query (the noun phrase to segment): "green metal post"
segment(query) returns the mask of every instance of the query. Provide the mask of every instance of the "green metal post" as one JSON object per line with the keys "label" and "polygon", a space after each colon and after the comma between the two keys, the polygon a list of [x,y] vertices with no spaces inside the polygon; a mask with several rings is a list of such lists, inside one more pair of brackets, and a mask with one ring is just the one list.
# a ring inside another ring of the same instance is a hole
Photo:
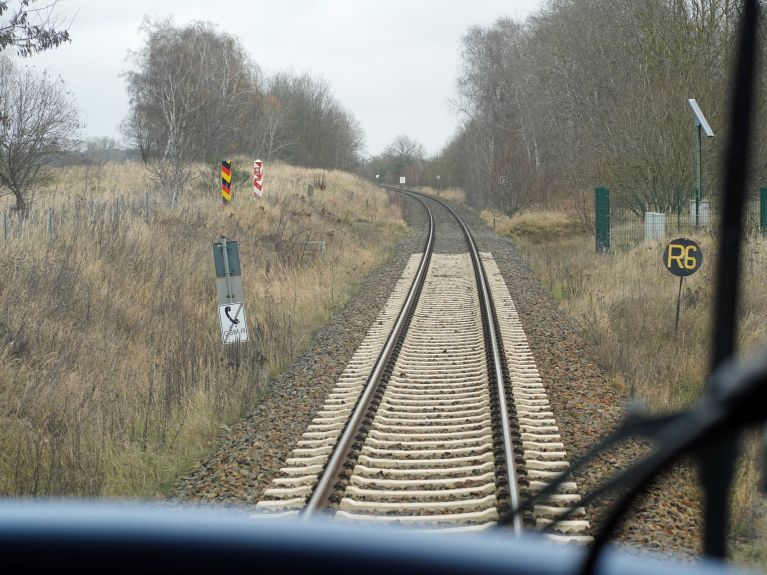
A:
{"label": "green metal post", "polygon": [[610,201],[609,190],[604,187],[595,187],[595,227],[596,247],[597,251],[608,251],[610,248]]}
{"label": "green metal post", "polygon": [[700,219],[700,205],[702,193],[702,143],[701,126],[697,124],[696,129],[696,177],[695,200],[695,228],[699,227]]}
{"label": "green metal post", "polygon": [[767,235],[767,187],[761,187],[760,190],[760,226],[762,234]]}

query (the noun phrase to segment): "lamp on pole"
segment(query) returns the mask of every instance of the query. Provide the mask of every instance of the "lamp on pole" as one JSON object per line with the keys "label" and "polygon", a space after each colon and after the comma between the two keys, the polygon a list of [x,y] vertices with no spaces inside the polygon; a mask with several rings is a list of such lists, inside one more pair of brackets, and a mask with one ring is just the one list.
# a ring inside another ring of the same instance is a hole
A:
{"label": "lamp on pole", "polygon": [[701,132],[703,131],[707,137],[713,137],[714,134],[712,130],[695,99],[689,99],[688,103],[693,112],[695,117],[696,135],[696,176],[695,199],[695,227],[698,228],[700,221],[700,205],[702,193],[702,136]]}

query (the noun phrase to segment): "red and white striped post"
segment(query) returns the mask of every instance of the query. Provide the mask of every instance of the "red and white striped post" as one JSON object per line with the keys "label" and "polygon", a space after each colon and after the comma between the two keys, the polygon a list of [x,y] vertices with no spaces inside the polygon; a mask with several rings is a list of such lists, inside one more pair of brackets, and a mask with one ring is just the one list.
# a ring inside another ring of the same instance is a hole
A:
{"label": "red and white striped post", "polygon": [[253,198],[261,198],[263,194],[263,163],[260,159],[254,160],[253,171]]}

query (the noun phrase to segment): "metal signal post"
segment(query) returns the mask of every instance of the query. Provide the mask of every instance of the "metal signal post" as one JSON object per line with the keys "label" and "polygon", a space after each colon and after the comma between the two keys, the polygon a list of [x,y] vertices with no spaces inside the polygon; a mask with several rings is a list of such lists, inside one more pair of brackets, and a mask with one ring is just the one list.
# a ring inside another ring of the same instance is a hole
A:
{"label": "metal signal post", "polygon": [[676,309],[675,332],[678,330],[682,285],[684,278],[693,274],[699,270],[703,262],[703,255],[700,246],[692,240],[684,238],[678,238],[670,242],[663,251],[663,264],[670,273],[680,279],[679,283],[678,298]]}
{"label": "metal signal post", "polygon": [[228,344],[248,341],[247,321],[245,316],[244,299],[238,245],[237,241],[229,241],[223,236],[213,246],[218,300],[219,318],[223,343]]}
{"label": "metal signal post", "polygon": [[702,130],[708,138],[715,136],[712,130],[695,99],[689,99],[688,104],[692,110],[695,116],[696,134],[696,177],[695,200],[695,228],[699,227],[700,223],[700,206],[702,195]]}

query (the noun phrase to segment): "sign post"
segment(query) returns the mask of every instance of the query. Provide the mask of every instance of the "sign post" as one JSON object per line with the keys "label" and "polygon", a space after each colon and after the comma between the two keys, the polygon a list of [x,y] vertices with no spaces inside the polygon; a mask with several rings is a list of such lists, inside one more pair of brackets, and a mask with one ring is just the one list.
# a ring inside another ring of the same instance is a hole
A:
{"label": "sign post", "polygon": [[610,250],[611,228],[610,194],[608,188],[599,186],[595,188],[595,226],[596,252],[606,252]]}
{"label": "sign post", "polygon": [[260,199],[263,194],[263,163],[260,159],[254,160],[253,171],[253,197]]}
{"label": "sign post", "polygon": [[688,104],[692,110],[695,116],[696,136],[696,176],[695,199],[695,227],[700,226],[700,204],[702,196],[702,130],[708,138],[715,136],[712,130],[695,99],[689,99]]}
{"label": "sign post", "polygon": [[219,304],[219,318],[223,343],[228,344],[248,341],[248,333],[246,321],[238,245],[237,241],[229,241],[223,236],[213,245],[217,292]]}
{"label": "sign post", "polygon": [[665,268],[673,275],[679,278],[678,301],[677,299],[675,326],[675,333],[677,332],[679,320],[682,285],[684,277],[690,276],[699,270],[703,262],[703,256],[701,248],[695,241],[684,238],[678,238],[670,242],[665,248],[663,254],[663,263]]}
{"label": "sign post", "polygon": [[232,197],[231,188],[231,181],[232,177],[231,168],[231,160],[223,160],[221,166],[221,191],[222,201],[224,206],[228,205],[231,201]]}

